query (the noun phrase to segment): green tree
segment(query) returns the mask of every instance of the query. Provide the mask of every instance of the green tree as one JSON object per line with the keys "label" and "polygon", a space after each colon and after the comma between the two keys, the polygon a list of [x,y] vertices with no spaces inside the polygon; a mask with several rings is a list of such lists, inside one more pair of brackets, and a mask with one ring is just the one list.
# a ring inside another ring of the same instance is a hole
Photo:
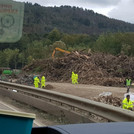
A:
{"label": "green tree", "polygon": [[5,49],[3,52],[5,56],[5,58],[6,66],[9,67],[9,64],[13,56],[13,50],[11,49]]}
{"label": "green tree", "polygon": [[8,67],[8,64],[6,58],[6,54],[4,52],[0,51],[0,67]]}
{"label": "green tree", "polygon": [[26,62],[25,55],[24,53],[19,53],[18,58],[19,63],[21,64],[21,68],[23,68]]}
{"label": "green tree", "polygon": [[98,51],[106,53],[110,53],[115,55],[120,53],[121,52],[122,42],[122,35],[121,33],[117,33],[115,34],[110,33],[108,34],[104,34],[100,35],[97,41],[96,40],[96,44],[95,44],[93,49],[96,51]]}
{"label": "green tree", "polygon": [[32,43],[28,45],[28,47],[26,51],[27,56],[26,57],[32,56],[33,59],[42,59],[46,57],[46,55],[47,57],[46,52],[48,55],[49,49],[47,46],[43,46],[43,45],[42,41],[33,41]]}
{"label": "green tree", "polygon": [[27,57],[27,64],[29,64],[34,60],[32,56],[31,55]]}
{"label": "green tree", "polygon": [[5,49],[3,52],[3,53],[5,56],[5,62],[7,67],[15,68],[16,70],[17,66],[18,60],[19,49],[13,49],[15,50],[9,49]]}
{"label": "green tree", "polygon": [[53,50],[57,47],[61,48],[62,49],[66,49],[66,44],[62,41],[56,41],[52,44],[52,48]]}
{"label": "green tree", "polygon": [[[54,42],[52,46],[49,47],[53,48],[50,50],[55,50],[55,48],[59,48],[65,50],[66,50],[66,44],[62,41],[57,41],[55,42]],[[56,56],[58,57],[63,55],[63,52],[59,51],[56,51]]]}
{"label": "green tree", "polygon": [[57,28],[55,28],[49,33],[48,38],[48,39],[52,41],[52,42],[59,41],[61,38],[61,34]]}

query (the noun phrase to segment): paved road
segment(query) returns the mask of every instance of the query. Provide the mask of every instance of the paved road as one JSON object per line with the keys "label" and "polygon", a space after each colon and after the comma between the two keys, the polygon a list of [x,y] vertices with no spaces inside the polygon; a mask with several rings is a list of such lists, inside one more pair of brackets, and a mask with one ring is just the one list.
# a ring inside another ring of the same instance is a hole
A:
{"label": "paved road", "polygon": [[[46,82],[46,85],[50,85],[48,86],[52,88],[48,88],[47,90],[55,91],[59,92],[73,95],[78,96],[89,99],[93,100],[95,98],[99,97],[99,94],[105,92],[111,92],[114,97],[118,97],[122,99],[124,98],[124,93],[126,93],[126,88],[124,87],[109,87],[94,85],[89,85],[81,84],[73,85],[70,83],[64,83],[50,82]],[[2,107],[6,107],[5,105],[3,106],[1,106],[3,103],[3,102],[6,103],[7,107],[11,109],[15,111],[15,110],[23,112],[31,113],[35,113],[37,115],[36,119],[34,123],[35,126],[43,126],[48,125],[46,126],[55,125],[59,124],[59,122],[57,122],[57,119],[52,119],[54,118],[50,116],[43,112],[39,110],[39,112],[37,109],[31,108],[31,110],[27,110],[30,108],[25,104],[22,104],[16,103],[16,101],[9,100],[4,98],[4,100],[3,100],[1,98],[2,98],[0,94],[0,102],[2,101],[2,104],[0,106],[0,108]],[[134,93],[134,87],[129,90]]]}
{"label": "paved road", "polygon": [[[5,103],[1,101],[0,102],[0,109],[5,110],[15,111],[19,112],[20,111],[21,113],[21,110],[18,110],[13,107],[12,106]],[[37,121],[36,120],[35,118],[33,125],[33,127],[44,126],[45,126],[45,125]]]}

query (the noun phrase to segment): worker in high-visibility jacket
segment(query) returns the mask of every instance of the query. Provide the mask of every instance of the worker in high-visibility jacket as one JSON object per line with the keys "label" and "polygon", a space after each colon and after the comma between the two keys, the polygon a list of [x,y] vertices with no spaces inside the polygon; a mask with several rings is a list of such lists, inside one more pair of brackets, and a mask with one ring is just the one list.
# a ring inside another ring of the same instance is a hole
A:
{"label": "worker in high-visibility jacket", "polygon": [[131,79],[126,79],[127,92],[128,94],[130,89],[131,83]]}
{"label": "worker in high-visibility jacket", "polygon": [[72,84],[75,84],[75,73],[73,71],[71,76]]}
{"label": "worker in high-visibility jacket", "polygon": [[41,88],[45,87],[45,83],[46,81],[44,76],[42,76],[41,81]]}
{"label": "worker in high-visibility jacket", "polygon": [[72,73],[72,77],[71,75],[72,83],[73,84],[78,84],[78,74],[75,74],[73,71]]}
{"label": "worker in high-visibility jacket", "polygon": [[37,89],[39,86],[40,81],[38,77],[35,77],[34,80],[34,84]]}
{"label": "worker in high-visibility jacket", "polygon": [[130,95],[128,94],[127,93],[126,97],[122,102],[122,108],[125,109],[129,110],[133,110],[133,103],[130,99]]}
{"label": "worker in high-visibility jacket", "polygon": [[78,84],[78,74],[75,74],[75,84]]}

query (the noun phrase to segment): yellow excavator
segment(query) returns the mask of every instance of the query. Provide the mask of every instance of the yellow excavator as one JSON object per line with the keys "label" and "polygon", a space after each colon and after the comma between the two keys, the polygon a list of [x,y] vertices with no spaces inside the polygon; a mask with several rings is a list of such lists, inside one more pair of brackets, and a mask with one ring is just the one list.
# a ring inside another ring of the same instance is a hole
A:
{"label": "yellow excavator", "polygon": [[57,47],[56,47],[53,52],[52,55],[53,60],[54,58],[54,57],[56,50],[57,50],[64,53],[70,54],[70,52]]}

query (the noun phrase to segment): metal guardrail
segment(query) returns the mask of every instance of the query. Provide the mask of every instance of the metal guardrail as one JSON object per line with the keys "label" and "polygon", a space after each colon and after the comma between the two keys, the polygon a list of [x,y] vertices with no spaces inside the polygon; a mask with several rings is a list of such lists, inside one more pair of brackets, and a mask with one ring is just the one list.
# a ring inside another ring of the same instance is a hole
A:
{"label": "metal guardrail", "polygon": [[[54,104],[57,108],[59,107],[65,109],[66,109],[70,112],[76,113],[80,115],[82,114],[82,111],[84,111],[90,115],[91,114],[93,114],[104,118],[108,120],[108,121],[119,122],[130,121],[134,121],[134,113],[133,111],[125,110],[121,108],[97,102],[79,97],[71,95],[60,93],[53,91],[46,90],[44,89],[36,88],[28,86],[12,83],[0,81],[0,90],[6,91],[17,90],[16,95],[18,92],[18,97],[20,93],[21,94],[28,95],[37,98],[41,100],[47,101],[48,103],[52,103],[53,106]],[[28,100],[27,98],[26,102]],[[85,116],[84,114],[83,116]],[[30,101],[30,98],[29,99]]]}

